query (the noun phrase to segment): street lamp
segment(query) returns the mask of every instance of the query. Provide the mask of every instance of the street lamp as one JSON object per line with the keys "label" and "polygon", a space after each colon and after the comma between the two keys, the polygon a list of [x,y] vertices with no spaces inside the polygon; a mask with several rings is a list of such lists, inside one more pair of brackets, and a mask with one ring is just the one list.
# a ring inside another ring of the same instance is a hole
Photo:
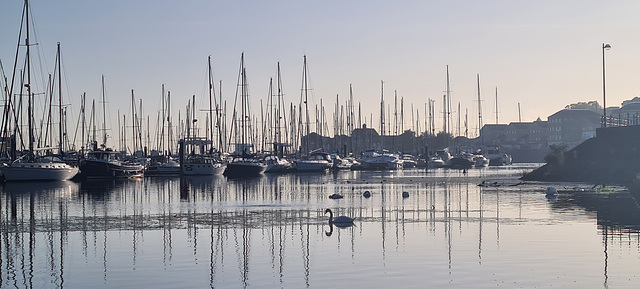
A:
{"label": "street lamp", "polygon": [[603,80],[603,122],[602,126],[605,127],[607,126],[606,107],[606,102],[605,75],[605,50],[607,50],[611,49],[611,45],[603,43],[602,45],[602,49],[603,73],[602,72]]}

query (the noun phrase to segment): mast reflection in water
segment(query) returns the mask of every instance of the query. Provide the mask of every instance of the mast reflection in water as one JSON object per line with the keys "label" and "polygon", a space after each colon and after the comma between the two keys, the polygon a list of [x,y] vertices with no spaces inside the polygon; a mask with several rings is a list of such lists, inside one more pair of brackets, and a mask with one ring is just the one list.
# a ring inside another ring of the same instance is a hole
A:
{"label": "mast reflection in water", "polygon": [[[638,281],[634,269],[640,265],[640,236],[633,218],[640,213],[628,193],[620,188],[609,192],[561,192],[557,199],[547,199],[542,189],[550,184],[519,184],[517,176],[530,167],[490,168],[462,172],[442,169],[429,171],[413,170],[386,172],[341,172],[329,174],[269,175],[248,179],[228,179],[223,176],[176,178],[149,178],[134,180],[40,183],[5,183],[0,200],[0,286],[5,287],[32,288],[178,288],[352,287],[363,288],[397,287],[400,281],[405,287],[470,288],[495,287],[544,287],[551,286],[632,288]],[[343,227],[331,226],[324,212],[329,207],[334,213],[355,218],[354,226]],[[484,187],[476,186],[482,179],[499,185]],[[344,195],[343,199],[328,199],[331,194]],[[371,198],[362,197],[363,191],[371,191]],[[622,208],[628,214],[622,214],[611,208]],[[576,184],[551,184],[560,188]]]}

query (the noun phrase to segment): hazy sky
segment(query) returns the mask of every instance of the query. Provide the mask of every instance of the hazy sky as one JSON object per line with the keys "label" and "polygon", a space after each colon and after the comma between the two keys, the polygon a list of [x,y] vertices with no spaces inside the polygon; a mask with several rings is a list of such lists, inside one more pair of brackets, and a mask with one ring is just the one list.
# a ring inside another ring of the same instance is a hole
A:
{"label": "hazy sky", "polygon": [[[188,99],[195,93],[199,107],[208,107],[207,90],[207,56],[211,54],[215,80],[223,82],[223,99],[233,102],[241,53],[244,52],[253,113],[259,111],[258,100],[267,98],[269,78],[275,76],[276,64],[280,60],[286,101],[299,103],[303,54],[307,55],[311,83],[316,104],[322,97],[330,119],[337,94],[344,103],[352,83],[355,102],[362,102],[363,117],[372,115],[378,124],[381,79],[385,81],[384,97],[392,107],[394,90],[405,99],[405,128],[410,126],[410,105],[420,109],[420,118],[424,123],[424,105],[429,97],[436,100],[436,112],[441,114],[446,68],[449,64],[453,106],[468,110],[471,132],[477,127],[477,93],[476,74],[480,74],[480,81],[484,123],[495,123],[495,89],[498,85],[500,123],[518,121],[518,102],[521,106],[523,121],[543,120],[569,103],[594,100],[602,104],[602,42],[610,43],[613,48],[607,52],[607,105],[612,106],[640,94],[638,78],[640,39],[637,35],[640,27],[640,2],[636,1],[347,1],[150,1],[128,0],[97,1],[63,0],[54,1],[32,0],[31,4],[40,54],[48,72],[54,68],[56,42],[61,42],[66,82],[65,91],[74,111],[78,112],[80,95],[86,91],[89,101],[100,97],[100,77],[105,74],[108,105],[112,113],[130,111],[131,89],[135,90],[136,99],[143,98],[145,112],[154,120],[159,109],[162,83],[171,91],[173,110],[184,110]],[[23,1],[5,0],[0,5],[0,59],[8,76],[13,65]]]}

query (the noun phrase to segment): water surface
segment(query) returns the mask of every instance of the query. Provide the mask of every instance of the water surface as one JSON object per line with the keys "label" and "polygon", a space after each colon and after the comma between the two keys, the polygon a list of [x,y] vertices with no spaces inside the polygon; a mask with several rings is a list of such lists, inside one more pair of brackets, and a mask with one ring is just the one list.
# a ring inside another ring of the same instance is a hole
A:
{"label": "water surface", "polygon": [[[635,288],[639,282],[636,268],[640,267],[640,240],[637,202],[622,188],[594,192],[589,184],[521,183],[517,178],[534,166],[519,165],[471,170],[467,174],[454,170],[409,170],[394,172],[343,172],[324,174],[268,175],[251,179],[228,179],[224,177],[148,178],[137,180],[45,183],[5,183],[0,200],[0,283],[1,287],[34,288],[314,288],[326,287],[343,288],[550,288]],[[357,218],[353,227],[341,228],[329,224],[325,208],[331,208],[336,216],[343,215]],[[543,192],[550,184],[562,190],[558,197],[549,198]],[[334,193],[343,194],[343,200],[328,199]],[[361,195],[367,189],[373,194],[369,199]],[[402,198],[402,192],[408,192],[410,197]],[[483,181],[492,186],[477,186]]]}

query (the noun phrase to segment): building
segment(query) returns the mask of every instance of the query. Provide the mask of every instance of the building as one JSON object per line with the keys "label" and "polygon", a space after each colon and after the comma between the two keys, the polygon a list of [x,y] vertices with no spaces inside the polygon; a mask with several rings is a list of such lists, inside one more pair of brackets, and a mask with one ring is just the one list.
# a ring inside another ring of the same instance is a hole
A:
{"label": "building", "polygon": [[480,135],[479,139],[481,143],[483,143],[488,146],[499,146],[506,142],[506,132],[508,125],[506,124],[485,124],[480,131]]}
{"label": "building", "polygon": [[513,122],[508,125],[505,130],[505,135],[504,146],[513,149],[545,149],[548,147],[549,131],[547,121],[543,121],[539,118],[533,122]]}
{"label": "building", "polygon": [[634,97],[633,99],[624,101],[620,107],[612,107],[608,109],[609,122],[607,123],[613,126],[621,126],[636,125],[640,125],[640,97]]}
{"label": "building", "polygon": [[601,115],[592,110],[586,109],[563,109],[548,117],[549,133],[549,145],[559,145],[563,144],[567,146],[567,148],[572,148],[586,140],[596,136],[596,129],[601,126]]}

